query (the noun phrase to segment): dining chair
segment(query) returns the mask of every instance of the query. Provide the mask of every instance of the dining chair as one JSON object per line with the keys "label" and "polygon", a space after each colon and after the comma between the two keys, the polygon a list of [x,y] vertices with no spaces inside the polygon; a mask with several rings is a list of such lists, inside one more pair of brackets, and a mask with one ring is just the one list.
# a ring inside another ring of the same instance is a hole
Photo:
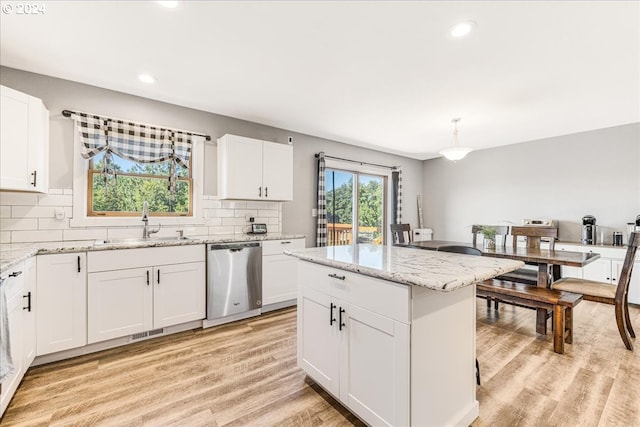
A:
{"label": "dining chair", "polygon": [[[525,237],[526,248],[540,248],[543,241],[549,242],[549,249],[554,250],[556,240],[558,236],[558,227],[519,226],[511,226],[509,234],[512,236],[512,247],[517,247],[518,237]],[[538,273],[537,269],[522,268],[498,277],[498,279],[506,280],[536,286],[538,282]],[[525,263],[528,265],[536,265],[532,263]]]}
{"label": "dining chair", "polygon": [[552,283],[552,289],[572,292],[582,294],[584,300],[588,300],[608,304],[614,305],[617,326],[621,337],[627,349],[633,351],[633,346],[630,338],[635,338],[635,333],[632,327],[628,307],[628,291],[637,248],[640,243],[640,232],[632,232],[629,239],[628,247],[625,258],[617,285],[603,282],[574,278],[562,278]]}
{"label": "dining chair", "polygon": [[526,240],[526,246],[529,248],[540,248],[543,240],[549,242],[549,250],[554,250],[555,245],[555,241],[558,237],[558,227],[524,226],[511,226],[510,233],[512,237],[512,243],[513,247],[517,247],[517,243],[518,237],[524,237]]}
{"label": "dining chair", "polygon": [[[476,224],[472,226],[472,246],[476,246],[478,243],[477,235],[483,234],[483,230],[488,227],[494,228],[495,232],[495,236],[500,236],[500,247],[504,248],[506,246],[507,238],[509,234],[509,226],[502,226],[484,225]],[[494,300],[494,309],[498,311],[499,305],[498,300]],[[487,298],[487,308],[490,309],[491,305],[492,298]]]}
{"label": "dining chair", "polygon": [[390,224],[391,235],[393,244],[400,244],[407,243],[411,242],[411,229],[410,224]]}
{"label": "dining chair", "polygon": [[[478,249],[474,247],[454,245],[449,245],[447,246],[441,246],[437,248],[437,251],[456,253],[463,254],[479,256],[483,253]],[[481,385],[480,374],[480,369],[477,357],[475,361],[476,367],[476,379],[477,385]]]}

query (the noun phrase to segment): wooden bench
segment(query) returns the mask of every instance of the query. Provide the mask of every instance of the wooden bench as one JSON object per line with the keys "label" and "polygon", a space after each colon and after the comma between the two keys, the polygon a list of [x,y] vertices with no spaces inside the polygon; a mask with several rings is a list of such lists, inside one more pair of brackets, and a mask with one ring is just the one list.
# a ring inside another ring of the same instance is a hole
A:
{"label": "wooden bench", "polygon": [[573,317],[572,310],[583,298],[581,294],[555,290],[498,279],[491,279],[476,284],[476,291],[478,296],[494,299],[529,308],[552,310],[554,329],[554,353],[564,354],[564,343],[572,344]]}

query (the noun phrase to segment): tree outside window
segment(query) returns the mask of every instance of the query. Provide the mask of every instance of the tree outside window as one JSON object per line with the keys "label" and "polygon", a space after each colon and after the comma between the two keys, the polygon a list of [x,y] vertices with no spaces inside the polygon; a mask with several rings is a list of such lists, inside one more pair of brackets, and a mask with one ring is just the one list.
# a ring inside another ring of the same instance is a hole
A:
{"label": "tree outside window", "polygon": [[150,216],[191,216],[193,209],[191,168],[186,168],[176,165],[176,173],[177,179],[175,196],[171,197],[168,189],[171,161],[159,163],[144,163],[132,161],[112,154],[115,174],[106,176],[102,173],[104,165],[104,153],[100,153],[90,160],[88,175],[88,216],[136,216],[141,214],[143,201],[148,201]]}

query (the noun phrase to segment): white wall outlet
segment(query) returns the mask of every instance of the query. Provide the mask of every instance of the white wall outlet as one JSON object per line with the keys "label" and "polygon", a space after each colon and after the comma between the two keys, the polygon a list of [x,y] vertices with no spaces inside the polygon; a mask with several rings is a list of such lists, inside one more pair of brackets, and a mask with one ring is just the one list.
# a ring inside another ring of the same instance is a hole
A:
{"label": "white wall outlet", "polygon": [[312,209],[311,213],[312,217],[317,217],[317,208],[312,208]]}
{"label": "white wall outlet", "polygon": [[65,218],[65,210],[62,208],[56,208],[54,211],[54,215],[56,220],[64,220]]}

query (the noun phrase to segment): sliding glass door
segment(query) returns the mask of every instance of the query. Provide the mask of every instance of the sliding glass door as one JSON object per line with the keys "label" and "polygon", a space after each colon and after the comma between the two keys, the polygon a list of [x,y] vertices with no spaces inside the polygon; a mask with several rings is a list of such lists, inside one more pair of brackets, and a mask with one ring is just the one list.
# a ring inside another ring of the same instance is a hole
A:
{"label": "sliding glass door", "polygon": [[325,173],[326,193],[327,201],[328,245],[340,245],[356,243],[364,243],[383,244],[385,240],[386,220],[385,216],[386,184],[386,177],[330,168],[326,168]]}

